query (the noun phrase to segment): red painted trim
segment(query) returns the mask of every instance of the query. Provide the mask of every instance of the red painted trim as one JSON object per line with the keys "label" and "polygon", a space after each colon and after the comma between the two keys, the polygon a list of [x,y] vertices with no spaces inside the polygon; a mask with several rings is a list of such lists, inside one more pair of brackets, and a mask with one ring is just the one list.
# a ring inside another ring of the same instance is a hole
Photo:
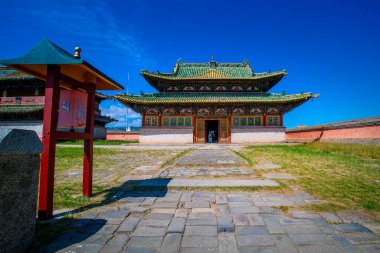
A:
{"label": "red painted trim", "polygon": [[267,124],[267,115],[265,114],[263,114],[263,117],[262,126],[266,126]]}
{"label": "red painted trim", "polygon": [[59,79],[60,67],[56,65],[47,65],[47,74],[45,92],[45,102],[43,122],[43,133],[42,137],[43,149],[41,156],[40,183],[39,197],[38,214],[38,219],[43,220],[48,219],[52,217],[53,209],[54,178],[56,142],[56,132],[58,120],[59,98],[59,94],[60,90],[59,85]]}
{"label": "red painted trim", "polygon": [[95,100],[95,85],[91,85],[92,90],[88,92],[88,95],[86,121],[85,133],[90,134],[90,138],[84,140],[84,145],[83,168],[83,196],[88,197],[92,197],[92,190],[93,168],[93,146],[94,124]]}
{"label": "red painted trim", "polygon": [[91,139],[91,134],[89,133],[70,132],[69,132],[57,131],[56,133],[56,137],[57,139],[72,140],[79,140],[83,139],[83,140],[87,139]]}

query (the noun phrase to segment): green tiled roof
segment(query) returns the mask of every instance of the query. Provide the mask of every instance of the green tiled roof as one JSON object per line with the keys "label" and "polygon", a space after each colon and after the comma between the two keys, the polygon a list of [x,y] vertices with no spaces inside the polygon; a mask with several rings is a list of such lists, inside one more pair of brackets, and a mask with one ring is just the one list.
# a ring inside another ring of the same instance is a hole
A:
{"label": "green tiled roof", "polygon": [[29,80],[38,79],[33,76],[26,74],[20,71],[14,69],[10,67],[4,66],[0,66],[0,82],[3,81],[8,81],[25,80]]}
{"label": "green tiled roof", "polygon": [[173,73],[161,73],[159,72],[155,73],[143,70],[141,73],[145,78],[154,77],[164,79],[261,79],[267,77],[277,76],[281,75],[283,76],[287,74],[285,70],[274,72],[254,73],[251,68],[248,62],[238,63],[219,63],[215,62],[203,63],[182,63],[180,60],[176,65]]}
{"label": "green tiled roof", "polygon": [[284,95],[272,93],[244,93],[222,92],[218,93],[214,92],[201,92],[187,93],[173,92],[171,93],[157,93],[144,95],[140,96],[123,94],[118,94],[115,98],[124,103],[148,105],[149,104],[180,104],[184,103],[189,104],[216,103],[280,103],[295,102],[309,99],[318,96],[307,93],[288,95]]}
{"label": "green tiled roof", "polygon": [[1,104],[0,107],[0,114],[15,114],[30,113],[34,112],[41,111],[44,109],[44,105],[42,104],[23,105],[23,104],[16,105],[12,104]]}

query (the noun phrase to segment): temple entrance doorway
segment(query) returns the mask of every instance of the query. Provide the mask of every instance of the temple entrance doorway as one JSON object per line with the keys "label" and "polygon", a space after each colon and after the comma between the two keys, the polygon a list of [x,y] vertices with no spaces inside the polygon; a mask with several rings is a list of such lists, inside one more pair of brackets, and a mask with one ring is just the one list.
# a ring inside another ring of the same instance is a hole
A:
{"label": "temple entrance doorway", "polygon": [[206,120],[205,122],[206,128],[205,137],[207,143],[218,143],[218,125],[219,121],[217,120]]}

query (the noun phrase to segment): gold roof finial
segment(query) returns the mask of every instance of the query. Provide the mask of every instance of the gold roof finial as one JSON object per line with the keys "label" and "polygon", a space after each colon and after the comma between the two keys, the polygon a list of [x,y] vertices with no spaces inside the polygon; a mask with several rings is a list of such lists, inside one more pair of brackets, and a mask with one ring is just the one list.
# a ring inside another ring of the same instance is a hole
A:
{"label": "gold roof finial", "polygon": [[75,50],[74,57],[78,59],[82,57],[80,55],[81,49],[80,47],[79,47],[75,47]]}

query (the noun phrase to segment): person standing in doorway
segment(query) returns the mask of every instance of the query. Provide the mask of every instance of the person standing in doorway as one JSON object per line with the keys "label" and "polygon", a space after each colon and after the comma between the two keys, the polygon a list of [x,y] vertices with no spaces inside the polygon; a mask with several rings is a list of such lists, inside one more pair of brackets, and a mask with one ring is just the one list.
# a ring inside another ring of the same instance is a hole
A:
{"label": "person standing in doorway", "polygon": [[208,143],[212,143],[213,141],[213,136],[211,132],[212,131],[209,131],[208,136]]}

